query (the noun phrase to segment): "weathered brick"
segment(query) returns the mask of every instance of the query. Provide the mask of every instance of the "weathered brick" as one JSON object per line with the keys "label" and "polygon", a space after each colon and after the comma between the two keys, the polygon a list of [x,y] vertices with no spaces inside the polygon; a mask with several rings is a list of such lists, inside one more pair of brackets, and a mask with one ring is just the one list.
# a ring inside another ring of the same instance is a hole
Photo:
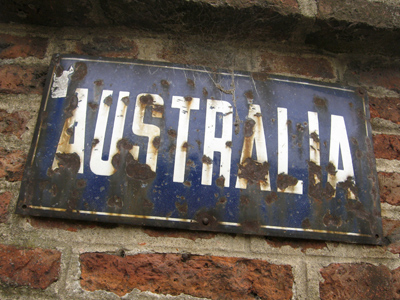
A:
{"label": "weathered brick", "polygon": [[389,120],[395,123],[400,124],[400,98],[392,97],[376,98],[378,97],[369,97],[370,110],[371,118],[380,118],[384,119]]}
{"label": "weathered brick", "polygon": [[34,288],[45,289],[52,283],[58,280],[60,269],[60,264],[61,254],[59,251],[39,248],[33,249],[19,249],[13,246],[5,245],[0,245],[0,281],[4,284],[10,286],[28,286]]}
{"label": "weathered brick", "polygon": [[8,211],[8,207],[10,202],[12,198],[12,193],[8,191],[7,191],[3,193],[0,193],[0,223],[4,223],[7,221],[9,213]]}
{"label": "weathered brick", "polygon": [[366,2],[363,0],[317,0],[317,17],[323,19],[333,19],[347,21],[354,24],[359,23],[365,23],[379,27],[389,27],[387,28],[398,27],[400,24],[398,17],[400,10],[400,6],[391,4],[387,1],[380,1]]}
{"label": "weathered brick", "polygon": [[21,150],[7,150],[1,147],[0,148],[0,178],[5,177],[6,180],[11,182],[20,181],[22,180],[23,173],[26,160],[26,154]]}
{"label": "weathered brick", "polygon": [[194,241],[198,239],[210,239],[215,237],[215,233],[196,231],[187,231],[181,230],[165,229],[161,229],[147,228],[142,230],[148,235],[152,237],[167,237],[180,238],[184,238],[189,239]]}
{"label": "weathered brick", "polygon": [[380,192],[380,196],[381,202],[385,202],[390,204],[393,205],[400,205],[400,174],[398,173],[378,173],[379,186]]}
{"label": "weathered brick", "polygon": [[338,300],[342,299],[346,300],[350,299],[355,300],[373,299],[388,300],[399,299],[400,295],[400,283],[397,278],[399,277],[397,269],[391,272],[387,267],[382,265],[376,266],[367,263],[349,264],[340,264],[336,263],[324,268],[320,271],[324,281],[320,283],[320,298],[323,300],[333,299]]}
{"label": "weathered brick", "polygon": [[307,57],[296,55],[285,55],[277,54],[270,52],[263,52],[260,57],[261,59],[260,66],[263,72],[274,73],[296,76],[303,76],[311,78],[316,78],[331,79],[335,78],[335,72],[333,67],[331,63],[328,59],[320,57]]}
{"label": "weathered brick", "polygon": [[47,72],[46,68],[39,66],[34,67],[32,66],[10,65],[4,65],[0,67],[0,93],[23,94],[29,93],[40,94],[42,93],[45,80]]}
{"label": "weathered brick", "polygon": [[94,56],[117,57],[132,58],[136,58],[139,52],[137,44],[133,41],[125,38],[115,37],[110,36],[108,37],[99,37],[93,38],[92,42],[84,43],[81,42],[77,44],[76,51],[79,54],[84,54]]}
{"label": "weathered brick", "polygon": [[382,219],[383,234],[386,240],[387,245],[386,246],[389,251],[395,254],[400,254],[400,221],[396,220],[384,219]]}
{"label": "weathered brick", "polygon": [[48,39],[44,38],[27,36],[23,37],[13,35],[5,34],[0,34],[0,59],[9,59],[21,57],[27,57],[32,56],[40,58],[44,58],[47,49],[48,43]]}
{"label": "weathered brick", "polygon": [[379,60],[372,60],[370,61],[361,62],[359,61],[354,61],[349,64],[347,69],[344,75],[344,79],[351,85],[360,85],[368,87],[382,87],[399,92],[400,92],[400,63],[395,61]]}
{"label": "weathered brick", "polygon": [[400,136],[394,135],[379,134],[379,135],[373,135],[374,153],[376,158],[380,158],[392,160],[395,159],[400,159]]}
{"label": "weathered brick", "polygon": [[12,113],[8,113],[5,109],[0,109],[0,132],[1,134],[10,135],[15,135],[20,139],[22,134],[27,130],[26,125],[30,118],[30,116],[29,112],[25,111],[17,111]]}
{"label": "weathered brick", "polygon": [[150,291],[155,293],[177,295],[183,293],[198,297],[204,297],[212,299],[291,299],[292,295],[293,277],[291,266],[271,264],[265,261],[239,258],[210,256],[197,256],[186,254],[141,254],[123,257],[119,256],[99,253],[85,253],[80,256],[81,266],[81,286],[88,291],[103,290],[113,292],[121,296],[136,288],[142,291]]}
{"label": "weathered brick", "polygon": [[274,238],[271,237],[266,239],[266,242],[271,246],[276,248],[280,248],[284,246],[289,246],[297,250],[299,247],[304,254],[308,249],[314,249],[318,250],[326,248],[327,246],[325,242],[319,241],[307,240],[299,239],[293,240],[295,239]]}

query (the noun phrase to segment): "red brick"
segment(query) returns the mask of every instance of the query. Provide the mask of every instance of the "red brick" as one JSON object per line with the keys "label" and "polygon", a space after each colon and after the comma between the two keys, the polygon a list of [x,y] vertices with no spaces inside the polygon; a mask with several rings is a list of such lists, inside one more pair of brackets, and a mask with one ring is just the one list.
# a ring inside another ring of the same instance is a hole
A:
{"label": "red brick", "polygon": [[20,181],[22,180],[23,173],[26,160],[26,155],[23,151],[19,150],[7,150],[0,147],[0,178],[5,177],[6,180],[11,182]]}
{"label": "red brick", "polygon": [[136,58],[139,52],[137,44],[134,41],[123,38],[115,37],[95,37],[91,42],[87,43],[78,43],[75,51],[79,54],[84,54],[94,56],[117,57],[132,58]]}
{"label": "red brick", "polygon": [[384,202],[388,203],[392,205],[400,205],[400,174],[398,173],[378,173],[379,186],[380,192],[380,198],[382,203]]}
{"label": "red brick", "polygon": [[13,193],[6,191],[8,192],[0,193],[0,223],[4,223],[7,221],[9,213],[8,211],[8,207],[13,195],[11,194]]}
{"label": "red brick", "polygon": [[400,90],[400,66],[397,62],[389,61],[373,60],[375,61],[357,62],[351,62],[348,67],[344,75],[344,79],[351,85],[360,85],[368,87],[382,87],[399,92]]}
{"label": "red brick", "polygon": [[374,135],[373,138],[374,149],[375,157],[378,158],[388,159],[391,160],[396,159],[400,159],[400,136],[395,135],[391,135],[381,134],[379,135]]}
{"label": "red brick", "polygon": [[142,230],[148,235],[152,237],[167,237],[180,238],[184,238],[189,239],[194,241],[198,239],[211,239],[215,237],[215,233],[196,231],[186,231],[182,230],[164,229],[159,229],[147,228]]}
{"label": "red brick", "polygon": [[10,65],[4,65],[0,67],[0,93],[23,94],[31,93],[38,94],[42,93],[47,71],[47,68],[39,66],[34,67],[32,66]]}
{"label": "red brick", "polygon": [[154,293],[177,295],[182,293],[198,297],[204,297],[212,299],[292,299],[293,276],[291,267],[287,265],[279,265],[271,264],[265,261],[239,258],[210,256],[197,256],[186,254],[141,254],[123,257],[119,256],[99,253],[85,253],[80,256],[81,264],[81,284],[83,288],[90,291],[101,290],[109,291],[122,296],[136,288],[142,291],[150,291]]}
{"label": "red brick", "polygon": [[28,36],[22,37],[6,34],[0,34],[0,59],[9,59],[21,57],[26,57],[33,56],[39,58],[44,58],[47,49],[48,43],[48,39],[44,38],[36,37],[30,37]]}
{"label": "red brick", "polygon": [[0,280],[3,284],[11,286],[28,286],[34,288],[45,289],[52,283],[58,280],[60,269],[61,252],[54,250],[37,248],[35,249],[19,249],[13,246],[4,245],[0,245]]}
{"label": "red brick", "polygon": [[25,111],[17,111],[12,113],[8,113],[5,109],[0,109],[0,132],[1,134],[10,135],[15,135],[20,139],[22,134],[27,130],[26,125],[30,118],[30,116],[29,112]]}
{"label": "red brick", "polygon": [[298,55],[294,56],[277,54],[269,52],[261,53],[261,59],[260,66],[263,72],[274,73],[296,76],[303,76],[312,78],[335,79],[335,72],[330,61],[324,58],[314,57],[303,57]]}
{"label": "red brick", "polygon": [[327,246],[325,242],[319,241],[305,240],[299,239],[295,240],[280,238],[267,238],[266,240],[268,244],[269,245],[276,248],[280,248],[284,246],[289,246],[295,249],[296,249],[300,248],[303,253],[305,253],[307,249],[314,249],[318,250],[326,248]]}
{"label": "red brick", "polygon": [[397,294],[399,283],[397,279],[398,275],[398,271],[391,272],[386,266],[375,266],[371,264],[364,263],[354,264],[340,264],[336,263],[324,268],[320,271],[324,281],[320,283],[320,298],[323,300],[327,300],[332,299],[339,300],[341,299],[346,300],[350,299],[354,300],[375,299],[386,300],[398,299],[399,294]]}
{"label": "red brick", "polygon": [[378,97],[369,97],[370,109],[371,118],[376,118],[376,117],[384,119],[389,120],[395,123],[400,124],[400,98],[392,97],[376,98]]}
{"label": "red brick", "polygon": [[396,220],[382,219],[383,234],[387,242],[386,248],[391,252],[395,254],[400,254],[400,221]]}

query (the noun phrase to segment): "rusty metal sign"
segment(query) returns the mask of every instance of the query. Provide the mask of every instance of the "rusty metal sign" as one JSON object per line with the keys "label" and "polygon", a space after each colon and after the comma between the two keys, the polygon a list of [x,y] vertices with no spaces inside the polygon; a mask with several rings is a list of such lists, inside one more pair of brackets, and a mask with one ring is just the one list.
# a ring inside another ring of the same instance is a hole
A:
{"label": "rusty metal sign", "polygon": [[378,184],[372,146],[367,96],[363,91],[335,85],[263,74],[211,70],[204,68],[153,62],[117,60],[70,56],[56,56],[53,60],[30,153],[27,163],[17,208],[18,214],[200,230],[379,244],[382,236]]}

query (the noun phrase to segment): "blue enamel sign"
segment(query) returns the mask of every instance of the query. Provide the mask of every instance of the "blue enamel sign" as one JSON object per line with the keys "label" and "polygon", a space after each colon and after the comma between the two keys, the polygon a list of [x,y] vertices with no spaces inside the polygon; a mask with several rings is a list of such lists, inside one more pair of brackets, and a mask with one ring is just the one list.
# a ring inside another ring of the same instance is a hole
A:
{"label": "blue enamel sign", "polygon": [[57,56],[53,59],[16,210],[20,214],[198,230],[344,241],[376,244],[380,242],[382,234],[378,186],[372,146],[367,97],[364,91],[335,85],[256,73],[213,70],[204,68],[153,62],[117,60],[70,56]]}

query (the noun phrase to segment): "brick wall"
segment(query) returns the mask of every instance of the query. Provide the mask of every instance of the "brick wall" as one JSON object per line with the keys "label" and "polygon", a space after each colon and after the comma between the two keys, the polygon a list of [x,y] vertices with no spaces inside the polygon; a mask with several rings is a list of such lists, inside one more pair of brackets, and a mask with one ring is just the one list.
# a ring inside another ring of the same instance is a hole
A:
{"label": "brick wall", "polygon": [[[0,23],[0,299],[120,299],[208,299],[400,299],[400,57],[394,55],[391,46],[377,45],[378,51],[369,45],[365,52],[351,47],[358,44],[347,39],[347,46],[337,41],[319,45],[318,29],[310,33],[307,24],[323,29],[334,19],[343,26],[341,34],[347,33],[357,37],[354,26],[373,36],[380,30],[390,38],[397,27],[398,19],[390,18],[390,1],[374,1],[372,7],[382,18],[373,15],[366,19],[365,14],[372,12],[358,2],[361,12],[352,16],[345,13],[351,8],[342,5],[341,15],[334,14],[338,1],[275,1],[271,7],[256,7],[253,12],[273,11],[286,27],[289,35],[262,40],[252,37],[245,39],[222,39],[218,28],[215,38],[200,34],[178,34],[174,29],[162,30],[151,22],[138,29],[127,18],[125,13],[121,24],[114,24],[109,19],[128,7],[116,6],[105,14],[98,11],[111,1],[70,1],[77,6],[60,7],[68,12],[55,21],[48,7],[37,11],[37,20],[29,15],[36,7],[33,1],[10,1],[8,21],[17,23]],[[71,53],[192,64],[292,76],[365,88],[369,93],[374,145],[380,189],[385,245],[381,246],[356,245],[343,243],[147,228],[19,216],[14,213],[24,166],[34,129],[48,66],[53,53]],[[235,9],[235,14],[246,13],[251,1],[198,1],[216,4],[214,19],[218,17],[223,3]],[[266,33],[277,32],[276,24],[270,28],[251,25],[254,30],[264,29]],[[333,40],[337,35],[338,26],[325,30]],[[81,13],[90,5],[98,15]],[[66,19],[74,9],[79,10],[74,19]],[[188,19],[179,30],[185,32]],[[400,8],[393,4],[395,13]],[[349,26],[352,17],[354,27]],[[77,23],[86,27],[74,27]]]}

